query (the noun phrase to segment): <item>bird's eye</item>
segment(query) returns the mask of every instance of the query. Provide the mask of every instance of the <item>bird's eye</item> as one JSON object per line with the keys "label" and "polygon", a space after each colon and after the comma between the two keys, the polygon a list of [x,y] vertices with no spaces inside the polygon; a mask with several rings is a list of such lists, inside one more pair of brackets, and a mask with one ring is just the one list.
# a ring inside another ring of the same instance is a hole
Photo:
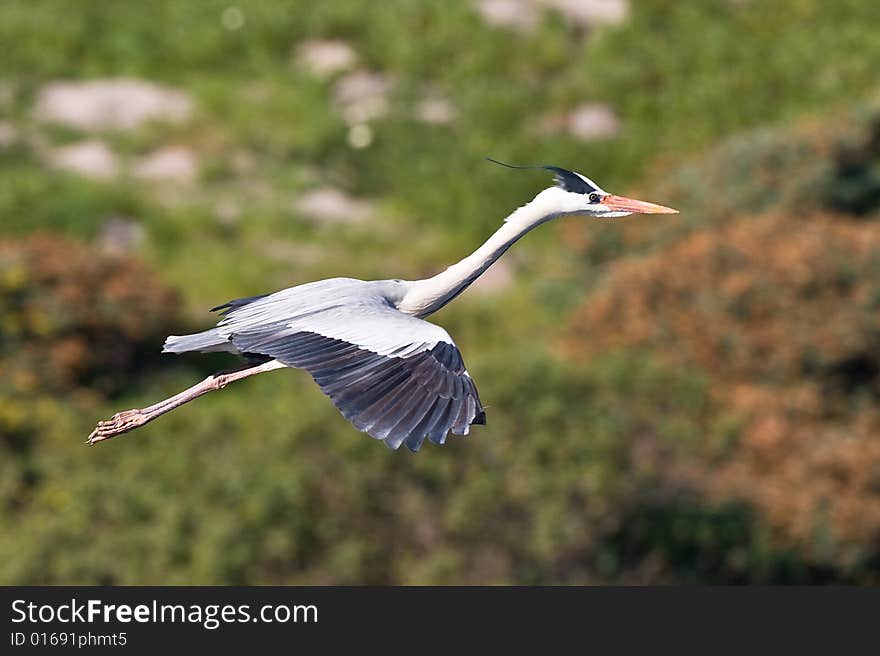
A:
{"label": "bird's eye", "polygon": [[595,192],[591,192],[593,193],[590,193],[588,198],[591,203],[598,203],[601,199],[601,195]]}

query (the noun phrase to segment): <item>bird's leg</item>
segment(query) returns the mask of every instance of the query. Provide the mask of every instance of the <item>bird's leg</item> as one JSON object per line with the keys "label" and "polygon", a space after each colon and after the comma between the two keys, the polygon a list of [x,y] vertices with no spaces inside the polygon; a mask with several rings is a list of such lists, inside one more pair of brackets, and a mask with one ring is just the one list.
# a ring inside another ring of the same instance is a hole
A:
{"label": "bird's leg", "polygon": [[145,424],[168,412],[209,392],[222,389],[230,383],[261,373],[287,366],[276,360],[272,360],[258,365],[250,365],[238,370],[220,372],[213,374],[197,384],[173,396],[145,408],[128,410],[117,413],[108,420],[99,422],[87,439],[87,443],[91,445],[125,433]]}

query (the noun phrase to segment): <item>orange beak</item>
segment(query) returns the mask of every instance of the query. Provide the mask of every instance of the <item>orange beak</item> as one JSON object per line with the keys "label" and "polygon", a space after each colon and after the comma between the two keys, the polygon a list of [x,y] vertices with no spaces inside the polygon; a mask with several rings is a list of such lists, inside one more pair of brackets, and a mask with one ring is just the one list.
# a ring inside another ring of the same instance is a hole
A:
{"label": "orange beak", "polygon": [[678,210],[652,203],[608,194],[601,200],[602,204],[613,210],[645,214],[673,214],[678,213]]}

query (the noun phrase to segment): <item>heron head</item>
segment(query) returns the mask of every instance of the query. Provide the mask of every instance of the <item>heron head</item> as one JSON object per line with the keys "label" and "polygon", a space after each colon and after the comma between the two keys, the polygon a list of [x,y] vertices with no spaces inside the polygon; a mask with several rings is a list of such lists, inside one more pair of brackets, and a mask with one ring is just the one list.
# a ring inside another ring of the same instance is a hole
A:
{"label": "heron head", "polygon": [[559,167],[546,165],[534,166],[515,166],[487,158],[494,163],[511,168],[524,169],[541,169],[550,171],[554,174],[556,185],[538,194],[548,203],[548,210],[557,215],[585,215],[601,218],[616,218],[636,213],[641,214],[674,214],[679,212],[675,209],[648,202],[611,194],[603,190],[594,182],[582,174]]}

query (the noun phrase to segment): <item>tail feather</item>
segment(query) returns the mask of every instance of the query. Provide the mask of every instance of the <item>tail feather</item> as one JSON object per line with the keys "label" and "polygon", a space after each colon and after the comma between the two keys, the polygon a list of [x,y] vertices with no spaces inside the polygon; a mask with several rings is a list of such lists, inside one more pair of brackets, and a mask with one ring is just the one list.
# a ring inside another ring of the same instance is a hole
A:
{"label": "tail feather", "polygon": [[162,353],[179,353],[195,351],[202,352],[212,352],[223,351],[237,353],[237,350],[227,337],[220,333],[215,327],[206,331],[194,334],[178,336],[174,335],[167,337]]}

